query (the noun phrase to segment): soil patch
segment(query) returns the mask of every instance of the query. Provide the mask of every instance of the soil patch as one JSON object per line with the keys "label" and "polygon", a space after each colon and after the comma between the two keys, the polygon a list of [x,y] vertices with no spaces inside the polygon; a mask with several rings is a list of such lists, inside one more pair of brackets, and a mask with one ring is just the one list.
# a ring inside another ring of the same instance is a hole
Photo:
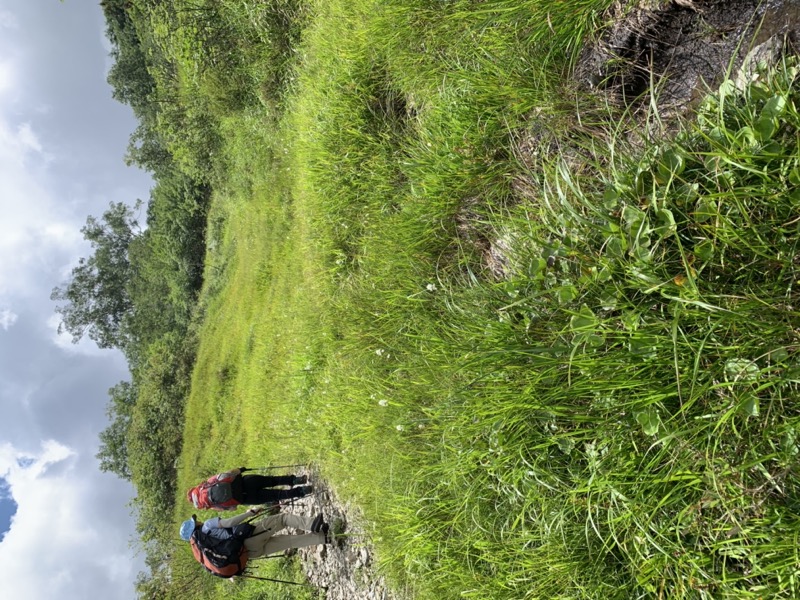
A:
{"label": "soil patch", "polygon": [[619,6],[611,10],[612,25],[583,49],[574,76],[581,85],[612,94],[625,104],[637,103],[655,84],[659,108],[665,112],[685,110],[718,86],[728,73],[737,73],[750,50],[775,38],[794,48],[800,32],[800,4],[795,0],[674,0],[659,7],[649,7],[645,4],[626,10]]}

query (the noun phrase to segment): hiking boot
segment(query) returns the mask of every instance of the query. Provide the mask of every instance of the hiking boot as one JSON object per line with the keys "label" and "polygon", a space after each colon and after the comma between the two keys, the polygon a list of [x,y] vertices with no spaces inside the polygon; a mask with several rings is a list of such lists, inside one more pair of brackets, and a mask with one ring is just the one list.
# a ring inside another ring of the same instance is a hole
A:
{"label": "hiking boot", "polygon": [[324,515],[320,512],[314,519],[311,525],[311,532],[315,533],[319,533],[324,523]]}
{"label": "hiking boot", "polygon": [[313,487],[309,485],[305,485],[307,486],[303,486],[292,488],[289,492],[291,498],[301,498],[310,494],[313,492]]}
{"label": "hiking boot", "polygon": [[330,528],[328,523],[327,522],[323,522],[320,528],[325,537],[325,543],[328,544],[332,542],[331,537],[329,533]]}
{"label": "hiking boot", "polygon": [[294,475],[293,477],[292,486],[298,486],[306,484],[308,481],[308,477],[305,475]]}

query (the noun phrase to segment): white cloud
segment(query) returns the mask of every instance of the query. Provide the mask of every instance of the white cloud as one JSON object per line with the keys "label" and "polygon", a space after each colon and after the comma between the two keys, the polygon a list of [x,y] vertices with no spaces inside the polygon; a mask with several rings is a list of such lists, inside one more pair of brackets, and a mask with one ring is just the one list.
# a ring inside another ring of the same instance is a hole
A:
{"label": "white cloud", "polygon": [[17,134],[17,138],[21,146],[27,150],[31,150],[40,154],[42,153],[42,147],[37,136],[33,131],[31,125],[28,123],[23,123],[18,127]]}
{"label": "white cloud", "polygon": [[16,74],[10,62],[8,61],[0,61],[0,95],[4,94],[14,89],[16,82]]}
{"label": "white cloud", "polygon": [[19,24],[15,16],[9,11],[0,9],[0,29],[19,29]]}
{"label": "white cloud", "polygon": [[77,452],[51,439],[43,443],[37,452],[23,452],[8,444],[0,444],[0,475],[6,479],[17,507],[8,532],[0,543],[0,578],[3,582],[3,597],[31,600],[48,600],[65,596],[66,591],[73,593],[68,597],[94,597],[112,600],[130,598],[137,565],[132,564],[124,532],[111,530],[108,520],[98,516],[97,486],[102,484],[97,473],[80,472]]}
{"label": "white cloud", "polygon": [[36,292],[41,294],[42,272],[59,267],[66,257],[74,257],[84,243],[79,231],[80,225],[77,217],[68,213],[69,203],[57,198],[47,187],[50,183],[47,166],[51,159],[30,122],[14,125],[3,116],[0,106],[0,298],[27,297]]}
{"label": "white cloud", "polygon": [[0,312],[0,327],[6,331],[18,320],[18,315],[14,313],[9,309],[2,309]]}

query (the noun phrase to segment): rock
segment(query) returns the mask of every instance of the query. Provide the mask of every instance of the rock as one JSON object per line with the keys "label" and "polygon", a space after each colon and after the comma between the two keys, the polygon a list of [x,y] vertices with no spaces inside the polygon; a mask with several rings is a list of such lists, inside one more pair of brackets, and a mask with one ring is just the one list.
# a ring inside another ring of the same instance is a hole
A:
{"label": "rock", "polygon": [[326,600],[404,600],[401,596],[389,591],[385,581],[374,569],[374,550],[369,541],[363,518],[356,508],[340,501],[333,490],[313,471],[306,471],[315,493],[295,502],[289,510],[308,516],[314,516],[322,511],[335,537],[334,542],[326,545],[299,549],[297,553],[300,558],[303,570],[311,583],[327,588],[325,596]]}

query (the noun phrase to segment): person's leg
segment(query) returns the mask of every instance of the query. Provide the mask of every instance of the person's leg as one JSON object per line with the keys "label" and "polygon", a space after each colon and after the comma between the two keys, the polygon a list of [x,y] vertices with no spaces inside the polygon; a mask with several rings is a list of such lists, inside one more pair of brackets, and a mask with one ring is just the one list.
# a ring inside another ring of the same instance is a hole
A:
{"label": "person's leg", "polygon": [[245,487],[257,489],[269,487],[285,486],[289,486],[293,485],[295,479],[294,475],[273,476],[263,475],[248,474],[243,476],[243,482]]}
{"label": "person's leg", "polygon": [[292,548],[297,548],[326,543],[326,536],[324,532],[293,535],[275,535],[276,532],[289,527],[310,532],[315,519],[300,516],[289,513],[282,513],[263,518],[258,522],[252,535],[244,541],[251,557],[255,558],[283,551]]}
{"label": "person's leg", "polygon": [[326,540],[325,535],[321,533],[307,533],[296,535],[279,535],[269,536],[261,547],[262,556],[273,554],[293,548],[300,548],[309,546],[325,544]]}
{"label": "person's leg", "polygon": [[311,493],[314,489],[310,486],[304,486],[287,489],[255,488],[249,487],[246,481],[243,485],[241,498],[239,499],[242,504],[252,504],[250,505],[262,504],[290,499],[301,498]]}
{"label": "person's leg", "polygon": [[256,523],[255,529],[252,535],[257,535],[262,532],[270,531],[274,534],[283,529],[289,527],[310,532],[314,523],[314,518],[301,516],[291,513],[280,513],[275,515],[270,515],[263,518]]}

